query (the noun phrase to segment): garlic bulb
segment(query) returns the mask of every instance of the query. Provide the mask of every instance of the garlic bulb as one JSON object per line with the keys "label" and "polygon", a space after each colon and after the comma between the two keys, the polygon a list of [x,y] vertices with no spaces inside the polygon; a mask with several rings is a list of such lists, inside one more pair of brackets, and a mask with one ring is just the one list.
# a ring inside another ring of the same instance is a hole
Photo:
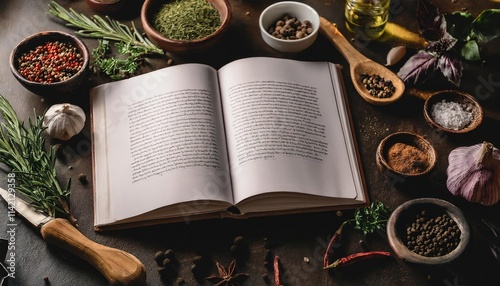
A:
{"label": "garlic bulb", "polygon": [[449,191],[456,196],[460,196],[470,201],[489,206],[494,204],[500,201],[500,150],[496,148],[489,142],[483,142],[483,143],[467,147],[459,147],[453,150],[449,155],[449,165],[447,169],[447,180],[446,184]]}
{"label": "garlic bulb", "polygon": [[84,111],[78,106],[67,103],[62,104],[56,104],[50,107],[46,112],[43,119],[43,125],[46,129],[47,134],[51,137],[63,140],[67,140],[80,132],[83,128],[85,123],[86,117]]}

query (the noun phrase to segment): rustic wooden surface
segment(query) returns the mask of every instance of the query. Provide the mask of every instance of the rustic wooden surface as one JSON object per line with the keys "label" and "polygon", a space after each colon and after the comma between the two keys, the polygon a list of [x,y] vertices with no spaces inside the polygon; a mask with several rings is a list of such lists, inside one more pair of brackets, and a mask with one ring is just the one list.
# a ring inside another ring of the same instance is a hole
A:
{"label": "rustic wooden surface", "polygon": [[[178,257],[180,275],[188,285],[198,285],[189,271],[196,252],[205,251],[214,260],[226,266],[233,260],[230,250],[234,236],[243,235],[249,242],[250,254],[245,264],[239,265],[236,270],[249,273],[251,278],[244,285],[264,285],[262,274],[273,275],[262,266],[267,247],[272,247],[272,251],[282,258],[284,285],[500,285],[499,265],[490,254],[483,237],[476,231],[475,223],[484,216],[500,224],[500,206],[484,207],[450,196],[445,186],[448,153],[456,147],[475,144],[487,140],[500,148],[500,70],[492,61],[499,58],[498,41],[485,49],[488,60],[485,64],[466,63],[461,90],[478,97],[487,114],[483,124],[473,133],[461,136],[453,136],[436,132],[425,122],[422,111],[424,101],[408,93],[397,103],[382,107],[370,105],[356,93],[345,67],[344,74],[362,161],[371,200],[380,200],[393,209],[409,199],[423,197],[439,197],[454,203],[464,211],[473,231],[471,245],[463,257],[451,265],[438,268],[418,267],[396,259],[368,261],[341,271],[326,271],[321,269],[322,257],[328,238],[344,219],[351,217],[352,212],[344,211],[340,217],[334,212],[250,219],[242,221],[232,220],[194,221],[175,224],[101,233],[93,232],[92,184],[80,184],[77,178],[81,172],[91,177],[91,148],[88,122],[83,133],[64,143],[64,157],[57,162],[60,179],[64,182],[73,177],[71,208],[79,223],[79,231],[96,242],[130,252],[146,265],[148,285],[176,285],[174,281],[161,281],[153,257],[157,250],[173,249]],[[251,56],[267,56],[311,60],[323,60],[348,65],[340,54],[321,34],[310,49],[298,54],[282,54],[265,45],[259,34],[258,15],[264,8],[275,1],[253,0],[231,0],[234,17],[229,32],[219,44],[211,50],[188,56],[172,56],[174,63],[197,62],[209,64],[216,68],[236,59]],[[8,99],[21,117],[26,118],[36,112],[41,113],[55,101],[48,98],[44,99],[25,90],[12,76],[7,64],[10,51],[23,38],[36,32],[47,30],[73,31],[47,15],[48,0],[25,1],[1,0],[0,5],[0,84],[0,93]],[[63,250],[46,244],[38,232],[18,217],[15,228],[15,279],[10,279],[9,285],[44,285],[43,277],[47,275],[52,285],[107,285],[106,279],[86,262]],[[435,147],[438,153],[437,167],[431,176],[411,184],[395,185],[396,180],[387,180],[376,168],[375,153],[378,143],[387,135],[397,131],[411,131],[425,136]],[[346,30],[343,16],[344,0],[309,0],[305,2],[317,9],[320,15],[337,24],[339,29],[349,40],[353,35]],[[393,0],[391,21],[413,32],[418,31],[415,16],[418,0]],[[499,1],[434,0],[435,5],[448,12],[466,9],[475,16],[484,8],[500,8]],[[359,41],[352,42],[364,55],[382,64],[393,42]],[[338,254],[347,254],[363,250],[358,242],[363,236],[352,229],[347,229]],[[381,234],[366,238],[368,249],[391,251],[386,238]],[[81,106],[88,113],[88,90],[82,89],[66,100]],[[82,0],[58,1],[66,7],[71,7],[90,16],[94,14]],[[7,211],[4,203],[0,207],[0,237],[7,237]],[[425,89],[436,90],[451,87],[437,77]],[[165,66],[166,59],[155,59],[141,72]],[[108,81],[105,77],[93,77],[88,87]],[[96,40],[84,39],[90,50],[97,45]],[[0,176],[4,187],[6,177],[3,172]],[[304,257],[309,258],[309,263],[304,262]],[[401,64],[392,68],[397,71]],[[416,51],[410,49],[408,56]]]}

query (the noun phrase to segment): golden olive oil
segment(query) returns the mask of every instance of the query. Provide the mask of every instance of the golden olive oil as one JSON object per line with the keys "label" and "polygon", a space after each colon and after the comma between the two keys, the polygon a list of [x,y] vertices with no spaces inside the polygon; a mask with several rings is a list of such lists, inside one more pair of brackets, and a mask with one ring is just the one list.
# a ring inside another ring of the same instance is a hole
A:
{"label": "golden olive oil", "polygon": [[390,0],[346,0],[345,15],[347,28],[352,32],[361,35],[365,35],[371,39],[376,39],[382,35],[389,16],[389,8]]}

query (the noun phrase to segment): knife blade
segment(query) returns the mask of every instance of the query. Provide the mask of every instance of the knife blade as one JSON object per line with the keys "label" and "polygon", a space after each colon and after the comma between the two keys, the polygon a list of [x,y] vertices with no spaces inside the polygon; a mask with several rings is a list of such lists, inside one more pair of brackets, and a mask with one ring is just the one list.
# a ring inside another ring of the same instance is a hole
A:
{"label": "knife blade", "polygon": [[99,244],[86,237],[67,220],[60,218],[54,218],[36,210],[28,203],[20,198],[15,196],[15,193],[6,190],[0,187],[0,194],[9,205],[9,208],[14,207],[17,213],[40,230],[41,235],[46,242],[62,248],[70,252],[86,261],[98,270],[108,281],[112,285],[146,285],[146,274],[144,266],[141,261],[131,254],[124,251]]}

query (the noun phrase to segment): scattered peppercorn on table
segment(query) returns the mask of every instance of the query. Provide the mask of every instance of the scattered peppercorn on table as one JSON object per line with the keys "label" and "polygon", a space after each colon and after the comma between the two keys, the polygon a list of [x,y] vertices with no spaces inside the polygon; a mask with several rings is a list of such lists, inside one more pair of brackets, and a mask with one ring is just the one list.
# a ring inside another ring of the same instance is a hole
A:
{"label": "scattered peppercorn on table", "polygon": [[[226,273],[245,281],[240,285],[274,285],[276,280],[286,286],[353,285],[500,285],[499,261],[495,259],[489,246],[489,236],[475,227],[484,219],[500,227],[500,205],[484,206],[453,195],[446,188],[448,154],[457,147],[473,145],[487,141],[500,148],[500,68],[493,63],[500,55],[497,50],[499,39],[481,49],[482,62],[463,61],[463,74],[460,87],[456,87],[437,74],[423,85],[406,85],[407,92],[398,102],[385,106],[373,106],[358,96],[350,78],[347,62],[325,37],[320,34],[312,46],[300,53],[285,54],[272,49],[261,38],[258,23],[260,12],[275,1],[231,1],[233,15],[230,30],[214,47],[194,54],[169,54],[165,57],[152,57],[138,72],[143,73],[173,64],[190,63],[205,63],[217,69],[236,59],[253,56],[279,57],[312,61],[330,61],[344,66],[343,73],[351,115],[355,128],[359,152],[371,201],[381,201],[392,210],[410,199],[425,197],[437,197],[453,203],[463,211],[474,233],[468,249],[457,261],[445,268],[424,268],[401,261],[393,254],[384,233],[377,233],[365,237],[350,224],[344,225],[341,242],[328,245],[331,237],[343,222],[352,218],[354,210],[345,210],[254,218],[242,220],[224,219],[192,221],[107,232],[94,232],[92,180],[77,180],[83,175],[92,179],[90,119],[82,132],[67,142],[49,140],[49,144],[59,144],[56,167],[62,182],[72,177],[71,208],[81,232],[93,241],[131,253],[143,263],[147,272],[147,285],[212,285],[202,277],[211,277],[210,281],[227,281]],[[4,264],[12,274],[8,285],[97,285],[108,285],[106,279],[95,269],[79,258],[63,250],[47,245],[36,231],[20,217],[11,214],[5,202],[0,207],[0,238],[7,239],[9,251]],[[418,1],[392,1],[386,33],[378,40],[357,37],[345,27],[344,1],[304,1],[318,11],[321,16],[333,22],[359,52],[379,63],[385,64],[387,54],[394,45],[419,42],[411,37],[419,32],[416,17]],[[376,167],[375,155],[378,143],[386,136],[397,131],[409,131],[422,135],[434,145],[438,155],[438,162],[432,174],[409,183],[398,177],[385,177]],[[425,93],[445,89],[458,89],[476,97],[484,109],[485,116],[481,126],[466,135],[444,133],[432,128],[423,117],[423,99],[411,95],[413,90]],[[75,32],[46,13],[50,0],[36,1],[0,1],[0,39],[0,57],[6,64],[13,47],[25,37],[40,31],[56,30]],[[40,97],[23,88],[11,74],[8,65],[0,67],[0,92],[25,121],[35,113],[41,114],[52,104],[66,102],[80,106],[89,115],[89,88],[110,81],[104,74],[93,75],[86,85],[65,98]],[[467,11],[475,17],[486,8],[500,8],[500,3],[492,1],[429,1],[444,12]],[[328,257],[330,263],[356,254],[375,251],[383,256],[366,259],[355,259],[346,266],[323,269],[325,249],[333,248]],[[66,7],[90,16],[97,14],[83,0],[57,2]],[[115,14],[111,16],[127,24],[133,21],[140,30],[139,6],[134,13]],[[95,39],[83,38],[90,51],[98,45]],[[7,185],[7,173],[0,172],[1,186]],[[408,45],[406,59],[417,51],[414,46]],[[405,59],[389,68],[396,73],[403,64]],[[69,59],[64,62],[69,65],[78,64]],[[280,257],[275,267],[273,257]],[[143,190],[137,190],[137,196],[143,195]],[[71,47],[59,47],[70,52]]]}

